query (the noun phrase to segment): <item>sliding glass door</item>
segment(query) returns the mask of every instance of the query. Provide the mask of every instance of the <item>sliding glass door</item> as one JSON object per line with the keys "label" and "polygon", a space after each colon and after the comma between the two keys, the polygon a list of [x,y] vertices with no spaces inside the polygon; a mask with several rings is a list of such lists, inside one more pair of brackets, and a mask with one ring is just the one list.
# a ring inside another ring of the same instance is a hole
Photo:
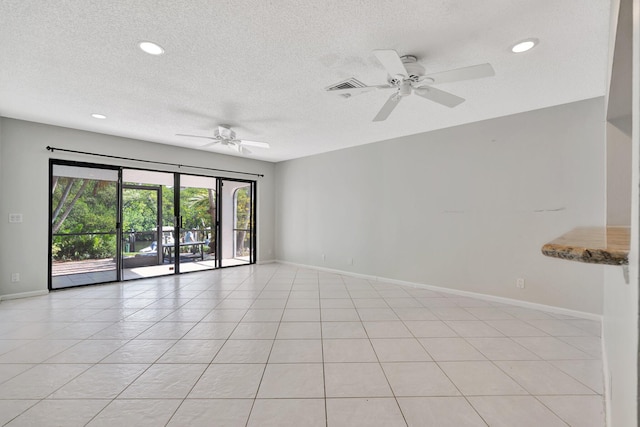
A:
{"label": "sliding glass door", "polygon": [[229,266],[253,263],[255,258],[255,236],[254,229],[255,203],[254,205],[255,182],[230,180],[221,180],[220,184],[221,202],[221,266],[225,267]]}
{"label": "sliding glass door", "polygon": [[178,257],[180,273],[210,269],[216,268],[216,255],[217,193],[216,189],[217,183],[217,178],[181,174],[179,178],[180,182],[179,187],[179,228]]}
{"label": "sliding glass door", "polygon": [[254,263],[256,242],[255,225],[255,182],[168,172],[164,172],[51,160],[51,181],[50,216],[51,220],[50,245],[50,289],[56,289],[74,286],[160,276]]}
{"label": "sliding glass door", "polygon": [[55,289],[118,280],[118,259],[117,255],[119,170],[106,167],[90,167],[79,164],[51,164],[50,221],[51,238],[50,251],[50,288]]}
{"label": "sliding glass door", "polygon": [[174,174],[170,173],[132,169],[123,169],[122,176],[123,180],[122,197],[122,246],[121,255],[122,276],[123,280],[151,277],[173,274],[175,270],[173,259],[175,225],[174,220]]}

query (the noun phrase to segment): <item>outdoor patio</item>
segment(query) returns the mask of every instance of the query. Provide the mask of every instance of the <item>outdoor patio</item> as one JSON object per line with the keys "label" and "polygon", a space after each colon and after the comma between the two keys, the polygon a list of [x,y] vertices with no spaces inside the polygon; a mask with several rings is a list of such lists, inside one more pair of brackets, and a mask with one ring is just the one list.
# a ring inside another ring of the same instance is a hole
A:
{"label": "outdoor patio", "polygon": [[[117,280],[116,263],[113,258],[104,259],[60,262],[54,262],[52,266],[52,285],[53,289],[73,287],[81,285],[113,282]],[[168,275],[175,272],[173,263],[131,268],[123,268],[122,280],[130,280]],[[182,273],[215,269],[217,264],[215,258],[201,260],[197,259],[180,262],[180,272]],[[249,264],[249,256],[221,260],[222,267],[226,267]]]}

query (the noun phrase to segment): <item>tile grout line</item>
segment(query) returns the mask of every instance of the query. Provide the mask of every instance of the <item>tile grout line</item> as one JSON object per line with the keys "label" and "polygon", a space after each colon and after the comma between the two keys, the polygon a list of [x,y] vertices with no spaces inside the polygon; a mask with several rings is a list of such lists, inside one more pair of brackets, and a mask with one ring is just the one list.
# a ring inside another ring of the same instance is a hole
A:
{"label": "tile grout line", "polygon": [[321,356],[322,364],[323,384],[324,400],[323,398],[325,417],[325,427],[329,427],[329,421],[327,400],[326,379],[326,374],[324,352],[324,337],[322,325],[323,325],[322,316],[321,293],[319,276],[318,278],[318,302],[320,321],[319,320],[320,334],[320,340]]}
{"label": "tile grout line", "polygon": [[[173,412],[165,424],[166,427],[175,416],[197,384],[211,365],[213,361],[218,354],[224,346],[235,329],[234,328],[223,344],[218,349],[212,357],[211,361],[207,365],[190,388],[182,399],[180,403]],[[206,318],[214,310],[216,306],[220,304],[226,297],[217,304],[203,317],[190,328],[183,336],[183,337],[187,335],[195,326],[201,323],[202,319]],[[165,354],[179,342],[183,338],[181,338],[163,354],[160,358]],[[199,295],[200,295],[207,290],[203,290]],[[189,301],[193,301],[196,297],[195,297]],[[237,323],[236,328],[237,326],[240,322]],[[240,283],[238,287],[242,284]]]}
{"label": "tile grout line", "polygon": [[[478,411],[472,404],[456,383],[452,380],[445,370],[441,367],[439,363],[428,350],[420,340],[405,324],[405,326],[423,349],[429,355],[433,362],[448,380],[455,388],[460,394],[459,396],[465,400],[469,406],[487,426],[490,426],[488,422]],[[463,337],[460,336],[458,332],[453,329],[451,330],[455,333],[457,337],[462,339],[466,342]],[[436,313],[432,314],[437,317],[439,321],[446,324],[444,320],[440,319]],[[425,307],[425,308],[429,309],[429,307]]]}
{"label": "tile grout line", "polygon": [[[286,310],[286,305],[289,300],[295,281],[295,276],[294,276],[285,304],[285,308],[282,313],[276,329],[276,332],[272,341],[271,347],[263,368],[262,374],[258,383],[256,390],[255,395],[252,401],[251,407],[247,415],[247,419],[245,423],[245,427],[248,427],[249,422],[251,418],[260,389],[271,355],[280,326]],[[272,275],[271,277],[265,286],[266,287],[273,277]]]}
{"label": "tile grout line", "polygon": [[[153,366],[157,363],[158,360],[164,356],[180,339],[177,339],[173,345],[168,348],[161,354],[152,362],[132,381],[113,398],[108,400],[111,401],[90,419],[87,423],[88,424],[92,421],[109,406],[118,399],[119,396],[123,393]],[[148,330],[155,325],[160,323],[162,319],[159,319],[152,325],[142,331],[137,335],[128,342],[130,342],[135,340],[140,335]],[[186,395],[185,398],[181,399],[181,402],[169,418],[168,423],[175,414],[186,398]],[[109,356],[105,356],[102,360],[106,359]],[[110,354],[112,354],[119,350],[116,350]],[[101,362],[99,362],[95,365],[97,365]],[[194,326],[189,330],[193,329]],[[187,332],[182,336],[186,335]],[[206,369],[202,372],[206,371]]]}
{"label": "tile grout line", "polygon": [[[368,332],[357,309],[356,311],[361,322],[369,343],[377,360],[377,364],[382,372],[393,398],[405,424],[408,427],[408,423],[405,415],[399,402],[395,392],[389,380],[386,372],[384,368],[374,347]],[[380,295],[378,291],[374,287],[374,291]],[[373,287],[371,283],[367,280],[368,284]],[[391,310],[393,311],[395,315],[395,311]],[[352,300],[353,303],[353,297]]]}

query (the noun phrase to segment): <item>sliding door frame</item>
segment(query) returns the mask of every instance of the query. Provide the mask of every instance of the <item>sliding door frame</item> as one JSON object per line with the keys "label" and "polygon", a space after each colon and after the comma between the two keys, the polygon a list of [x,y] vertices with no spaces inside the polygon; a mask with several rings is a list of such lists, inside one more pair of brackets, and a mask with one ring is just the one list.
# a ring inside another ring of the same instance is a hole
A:
{"label": "sliding door frame", "polygon": [[[217,194],[222,195],[223,181],[241,182],[249,184],[251,192],[251,208],[250,206],[251,217],[249,224],[251,232],[249,263],[240,265],[247,265],[256,264],[257,256],[257,197],[257,181],[253,180],[234,178],[218,177],[218,185]],[[225,225],[222,219],[222,213],[224,209],[224,202],[223,197],[219,196],[220,207],[217,211],[217,226],[218,232],[222,233],[222,229]],[[222,237],[218,241],[216,250],[221,254],[217,260],[218,268],[236,267],[234,266],[222,266]],[[235,233],[233,233],[233,243],[235,252]],[[235,224],[230,225],[235,229]],[[234,203],[233,199],[229,202]],[[234,217],[231,221],[235,221]]]}
{"label": "sliding door frame", "polygon": [[[47,269],[48,273],[47,282],[48,290],[55,290],[53,287],[53,261],[52,257],[53,239],[52,208],[53,198],[52,185],[54,165],[78,167],[93,169],[104,169],[117,171],[118,177],[116,184],[116,222],[115,226],[116,238],[116,255],[115,259],[116,265],[116,281],[121,282],[121,258],[120,254],[122,247],[121,243],[122,209],[122,168],[118,166],[66,160],[49,158],[49,165],[48,194],[48,265]],[[90,283],[92,284],[78,285],[79,286],[84,286],[103,283],[105,282]],[[65,289],[70,287],[59,288]]]}

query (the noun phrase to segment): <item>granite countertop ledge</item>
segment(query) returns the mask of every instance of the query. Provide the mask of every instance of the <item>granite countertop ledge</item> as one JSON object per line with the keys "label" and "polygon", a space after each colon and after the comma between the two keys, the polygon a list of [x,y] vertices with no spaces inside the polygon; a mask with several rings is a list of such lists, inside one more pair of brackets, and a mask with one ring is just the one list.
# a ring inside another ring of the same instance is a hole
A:
{"label": "granite countertop ledge", "polygon": [[568,260],[587,263],[613,265],[627,265],[630,242],[630,227],[579,227],[542,246],[542,253],[547,256]]}

